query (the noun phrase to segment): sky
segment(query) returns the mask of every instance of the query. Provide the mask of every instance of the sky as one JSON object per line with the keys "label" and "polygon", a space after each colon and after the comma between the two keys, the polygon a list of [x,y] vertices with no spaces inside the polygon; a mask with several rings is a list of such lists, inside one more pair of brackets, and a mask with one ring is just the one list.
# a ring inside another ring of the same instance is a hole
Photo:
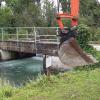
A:
{"label": "sky", "polygon": [[6,5],[5,1],[2,1],[1,4],[2,7],[5,7]]}
{"label": "sky", "polygon": [[[52,2],[52,1],[56,4],[54,5],[57,5],[57,0],[50,0],[48,0]],[[99,1],[100,3],[100,0],[98,0]]]}
{"label": "sky", "polygon": [[48,1],[54,2],[55,5],[57,5],[57,0],[50,0]]}
{"label": "sky", "polygon": [[[54,2],[55,5],[57,5],[57,0],[50,0],[48,1]],[[5,0],[4,2],[3,0],[1,5],[3,6],[6,6]],[[100,0],[98,0],[99,1],[100,3]]]}

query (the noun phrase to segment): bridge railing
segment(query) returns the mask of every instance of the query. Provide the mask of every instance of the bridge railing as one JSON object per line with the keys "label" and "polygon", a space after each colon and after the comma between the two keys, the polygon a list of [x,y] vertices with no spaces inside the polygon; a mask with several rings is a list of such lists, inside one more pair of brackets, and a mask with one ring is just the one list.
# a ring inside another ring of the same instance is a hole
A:
{"label": "bridge railing", "polygon": [[57,38],[58,32],[58,27],[7,27],[3,28],[0,28],[0,41],[27,41],[42,42],[46,42],[44,41],[48,42],[46,41],[51,42],[58,42],[59,40],[58,36]]}

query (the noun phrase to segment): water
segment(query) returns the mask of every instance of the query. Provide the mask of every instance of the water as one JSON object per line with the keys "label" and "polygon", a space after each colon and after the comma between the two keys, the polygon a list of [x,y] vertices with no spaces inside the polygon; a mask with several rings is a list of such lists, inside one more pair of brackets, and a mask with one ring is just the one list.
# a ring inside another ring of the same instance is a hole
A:
{"label": "water", "polygon": [[33,57],[31,58],[23,59],[10,61],[2,62],[0,62],[0,74],[2,79],[4,80],[8,80],[11,84],[14,83],[14,84],[19,86],[20,85],[24,84],[28,81],[32,79],[36,78],[36,76],[38,76],[43,70],[43,58],[37,57]]}

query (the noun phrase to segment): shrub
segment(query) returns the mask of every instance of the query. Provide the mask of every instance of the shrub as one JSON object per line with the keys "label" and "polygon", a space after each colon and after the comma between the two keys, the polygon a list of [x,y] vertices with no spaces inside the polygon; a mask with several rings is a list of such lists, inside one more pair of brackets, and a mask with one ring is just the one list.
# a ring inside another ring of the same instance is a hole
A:
{"label": "shrub", "polygon": [[91,46],[89,44],[93,37],[93,35],[90,28],[86,25],[82,24],[81,23],[78,27],[78,34],[77,38],[78,42],[79,43],[81,48],[88,53],[91,53],[94,57],[96,53],[96,50]]}
{"label": "shrub", "polygon": [[77,39],[81,47],[84,48],[88,45],[90,40],[91,40],[91,35],[89,27],[86,26],[88,25],[80,24],[78,27],[78,34]]}

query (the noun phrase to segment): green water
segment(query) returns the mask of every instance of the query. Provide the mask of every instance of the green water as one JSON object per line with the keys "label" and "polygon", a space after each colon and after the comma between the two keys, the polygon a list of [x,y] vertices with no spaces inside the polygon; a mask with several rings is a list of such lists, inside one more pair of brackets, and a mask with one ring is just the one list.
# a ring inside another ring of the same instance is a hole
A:
{"label": "green water", "polygon": [[43,59],[39,57],[35,57],[31,58],[17,60],[2,62],[0,62],[0,74],[2,79],[5,80],[6,80],[12,84],[13,82],[15,85],[19,85],[17,86],[24,84],[28,81],[35,78],[40,74],[42,73],[43,69]]}

